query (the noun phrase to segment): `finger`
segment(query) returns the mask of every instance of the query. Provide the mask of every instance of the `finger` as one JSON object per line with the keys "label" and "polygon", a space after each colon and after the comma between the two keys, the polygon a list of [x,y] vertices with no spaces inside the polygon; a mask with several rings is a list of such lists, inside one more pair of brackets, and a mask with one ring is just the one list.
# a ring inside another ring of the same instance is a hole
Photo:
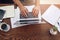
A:
{"label": "finger", "polygon": [[32,13],[34,13],[34,9],[33,8]]}
{"label": "finger", "polygon": [[37,10],[35,10],[35,16],[38,16],[39,11]]}
{"label": "finger", "polygon": [[25,10],[24,13],[24,17],[27,17],[27,14]]}
{"label": "finger", "polygon": [[26,7],[26,13],[28,13],[28,9]]}
{"label": "finger", "polygon": [[22,16],[25,17],[26,15],[25,11],[22,11]]}
{"label": "finger", "polygon": [[37,15],[38,17],[38,12],[39,14],[38,10],[35,10],[34,13],[35,18]]}
{"label": "finger", "polygon": [[33,16],[35,15],[34,12],[35,14],[35,9],[34,8],[32,12]]}
{"label": "finger", "polygon": [[27,18],[28,13],[27,15],[27,11],[25,11],[25,15]]}
{"label": "finger", "polygon": [[26,8],[25,13],[26,11],[26,16],[28,16],[28,10]]}
{"label": "finger", "polygon": [[23,17],[23,12],[21,10],[21,14]]}
{"label": "finger", "polygon": [[27,9],[25,7],[22,11],[21,9],[21,13],[23,17],[27,17]]}
{"label": "finger", "polygon": [[35,13],[36,10],[34,8],[33,16],[35,17],[36,11]]}

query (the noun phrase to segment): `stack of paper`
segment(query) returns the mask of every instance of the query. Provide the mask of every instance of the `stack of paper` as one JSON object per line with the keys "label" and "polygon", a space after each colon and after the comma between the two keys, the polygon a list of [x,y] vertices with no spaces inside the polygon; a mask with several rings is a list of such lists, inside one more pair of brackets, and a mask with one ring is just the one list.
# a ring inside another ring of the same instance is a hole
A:
{"label": "stack of paper", "polygon": [[49,23],[57,27],[60,33],[60,25],[57,24],[59,24],[58,21],[60,17],[60,9],[57,7],[53,5],[51,5],[42,16],[42,18],[48,22]]}
{"label": "stack of paper", "polygon": [[19,8],[17,6],[17,9],[15,9],[15,16],[16,17],[12,18],[11,19],[12,28],[19,27],[17,26],[22,26],[32,24],[37,24],[41,22],[41,13],[39,12],[38,16],[34,17],[32,14],[32,10],[34,7],[34,5],[30,6],[25,6],[28,10],[29,12],[27,17],[23,17],[20,12]]}

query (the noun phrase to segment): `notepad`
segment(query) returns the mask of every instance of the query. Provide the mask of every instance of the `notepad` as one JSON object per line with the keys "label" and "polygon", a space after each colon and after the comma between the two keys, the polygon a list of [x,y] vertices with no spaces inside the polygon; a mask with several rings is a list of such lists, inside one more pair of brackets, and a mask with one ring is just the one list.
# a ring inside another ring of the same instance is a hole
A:
{"label": "notepad", "polygon": [[55,24],[60,16],[60,9],[54,5],[52,5],[43,13],[42,18],[48,22],[49,23],[53,25],[55,25]]}
{"label": "notepad", "polygon": [[9,5],[11,6],[1,6],[0,9],[5,10],[6,11],[3,18],[9,18],[14,17],[14,5]]}
{"label": "notepad", "polygon": [[54,5],[51,5],[44,13],[42,16],[42,18],[48,22],[48,23],[52,24],[52,25],[57,27],[59,32],[60,32],[60,9]]}

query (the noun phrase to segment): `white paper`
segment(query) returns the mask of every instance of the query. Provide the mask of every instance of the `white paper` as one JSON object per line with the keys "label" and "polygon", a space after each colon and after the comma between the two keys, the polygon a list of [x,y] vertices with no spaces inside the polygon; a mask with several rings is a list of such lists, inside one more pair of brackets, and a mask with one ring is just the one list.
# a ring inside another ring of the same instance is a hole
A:
{"label": "white paper", "polygon": [[49,23],[57,27],[58,29],[59,32],[60,30],[60,26],[59,28],[60,25],[58,25],[58,21],[60,17],[60,9],[57,7],[53,5],[51,5],[46,11],[45,13],[44,11],[44,15],[43,13],[42,18],[48,22]]}
{"label": "white paper", "polygon": [[11,6],[1,6],[0,9],[2,9],[6,11],[4,17],[2,18],[9,18],[14,17],[14,5],[9,5]]}
{"label": "white paper", "polygon": [[55,25],[55,24],[60,16],[60,12],[59,8],[53,5],[52,5],[43,13],[42,18],[44,19],[48,22],[53,25]]}
{"label": "white paper", "polygon": [[[21,27],[21,26],[30,25],[28,24],[19,24],[19,22],[17,23],[16,22],[19,20],[24,20],[26,19],[20,19],[20,11],[18,7],[17,8],[16,10],[15,8],[15,17],[13,18],[11,18],[11,22],[12,28]],[[34,6],[34,5],[30,6],[24,6],[29,10],[27,11],[32,12],[32,10]],[[40,23],[41,21],[41,13],[39,11],[39,16],[38,14],[39,17],[40,22],[39,20]],[[28,18],[25,20],[32,19],[33,19],[33,18]],[[17,24],[16,26],[15,23],[16,23]],[[34,20],[35,19],[37,18],[34,18]]]}

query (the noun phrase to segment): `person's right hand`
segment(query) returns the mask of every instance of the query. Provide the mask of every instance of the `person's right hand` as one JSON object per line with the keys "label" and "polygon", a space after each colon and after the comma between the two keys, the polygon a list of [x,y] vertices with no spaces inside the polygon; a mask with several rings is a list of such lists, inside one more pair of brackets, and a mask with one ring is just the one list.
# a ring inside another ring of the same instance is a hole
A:
{"label": "person's right hand", "polygon": [[23,6],[23,7],[20,8],[21,13],[23,17],[27,17],[28,11],[28,9]]}

